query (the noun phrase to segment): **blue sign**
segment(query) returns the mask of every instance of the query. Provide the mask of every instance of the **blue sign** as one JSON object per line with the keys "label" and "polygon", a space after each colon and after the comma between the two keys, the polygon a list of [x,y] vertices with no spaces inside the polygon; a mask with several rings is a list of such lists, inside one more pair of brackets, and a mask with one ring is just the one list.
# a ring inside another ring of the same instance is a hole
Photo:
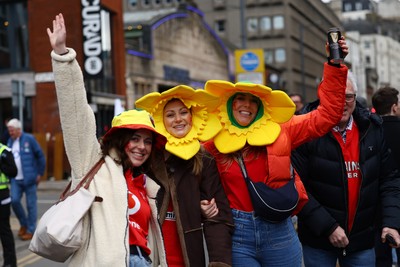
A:
{"label": "blue sign", "polygon": [[247,71],[251,71],[255,70],[258,66],[259,64],[259,60],[257,56],[257,55],[252,52],[248,52],[244,54],[243,54],[240,59],[240,64],[243,69]]}

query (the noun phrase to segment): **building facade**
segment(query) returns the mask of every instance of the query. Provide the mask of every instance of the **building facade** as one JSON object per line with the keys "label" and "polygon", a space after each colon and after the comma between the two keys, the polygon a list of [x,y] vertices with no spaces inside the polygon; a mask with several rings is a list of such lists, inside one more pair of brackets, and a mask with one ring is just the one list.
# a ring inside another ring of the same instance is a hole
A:
{"label": "building facade", "polygon": [[204,12],[207,21],[224,41],[231,43],[238,49],[254,49],[259,48],[264,50],[264,59],[266,67],[266,84],[274,89],[281,89],[289,93],[301,93],[307,101],[315,100],[316,96],[316,89],[322,77],[322,64],[327,60],[324,45],[327,39],[327,30],[332,27],[341,27],[341,23],[333,11],[321,1],[293,0],[201,0],[196,2],[200,10]]}
{"label": "building facade", "polygon": [[[400,5],[398,0],[383,0],[379,1],[367,0],[333,0],[328,4],[334,8],[342,20],[350,49],[350,54],[348,60],[352,67],[353,72],[355,72],[359,90],[358,94],[366,98],[369,105],[371,106],[371,98],[374,92],[381,87],[386,86],[391,86],[396,88],[400,88],[400,82],[397,74],[400,70],[399,57],[397,52],[400,47],[400,31],[398,25],[400,18],[397,11]],[[335,7],[341,6],[340,10]],[[357,51],[355,56],[354,50]]]}
{"label": "building facade", "polygon": [[102,135],[109,127],[114,111],[114,100],[117,98],[125,102],[126,96],[125,73],[125,54],[124,45],[122,3],[118,1],[106,0],[84,0],[56,1],[52,2],[41,0],[17,0],[15,1],[0,1],[0,114],[2,121],[7,118],[15,117],[21,119],[25,131],[35,133],[39,138],[42,147],[47,153],[47,159],[48,176],[56,176],[57,179],[61,178],[59,174],[65,171],[65,166],[55,174],[54,168],[67,165],[60,142],[61,130],[50,56],[51,48],[45,28],[52,28],[52,21],[57,14],[62,12],[66,20],[67,31],[67,45],[77,50],[77,59],[84,73],[88,98],[95,112],[98,126],[98,134]]}
{"label": "building facade", "polygon": [[135,100],[150,92],[161,92],[180,84],[184,84],[196,88],[203,88],[206,81],[213,79],[232,80],[232,53],[204,20],[203,13],[194,6],[176,1],[158,1],[149,1],[133,2],[125,1],[124,11],[125,37],[127,51],[126,58],[126,73],[128,96],[128,108],[132,108]]}

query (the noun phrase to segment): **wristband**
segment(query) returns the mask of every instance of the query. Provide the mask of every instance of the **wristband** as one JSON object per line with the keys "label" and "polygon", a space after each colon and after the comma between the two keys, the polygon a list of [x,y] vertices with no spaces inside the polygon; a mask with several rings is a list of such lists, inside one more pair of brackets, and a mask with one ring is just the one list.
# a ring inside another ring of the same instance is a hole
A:
{"label": "wristband", "polygon": [[69,51],[70,50],[66,49],[67,51],[61,54],[58,55],[62,56],[65,55],[69,53]]}

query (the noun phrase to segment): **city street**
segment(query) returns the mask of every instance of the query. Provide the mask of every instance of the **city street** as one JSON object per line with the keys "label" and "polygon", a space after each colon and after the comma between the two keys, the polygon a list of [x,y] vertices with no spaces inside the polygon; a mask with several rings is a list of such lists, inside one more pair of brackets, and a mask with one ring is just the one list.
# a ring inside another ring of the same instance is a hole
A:
{"label": "city street", "polygon": [[[30,241],[23,241],[18,238],[17,233],[20,227],[18,221],[12,212],[11,220],[11,224],[14,235],[17,255],[17,259],[18,267],[63,267],[69,265],[66,263],[60,263],[51,261],[43,258],[33,253],[28,250],[29,245]],[[40,219],[41,215],[56,201],[67,184],[67,181],[48,181],[40,183],[38,189],[38,218]],[[25,205],[25,200],[23,197],[23,202]],[[1,265],[2,263],[2,256],[1,257]],[[2,254],[2,249],[0,252]]]}

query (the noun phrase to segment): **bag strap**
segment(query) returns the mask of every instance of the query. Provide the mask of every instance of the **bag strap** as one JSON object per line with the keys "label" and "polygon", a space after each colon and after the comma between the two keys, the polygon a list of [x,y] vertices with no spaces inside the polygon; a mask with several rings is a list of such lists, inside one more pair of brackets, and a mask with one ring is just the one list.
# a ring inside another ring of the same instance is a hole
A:
{"label": "bag strap", "polygon": [[249,180],[248,174],[245,165],[243,158],[242,153],[238,153],[237,158],[236,156],[239,165],[241,169],[242,174],[245,180]]}
{"label": "bag strap", "polygon": [[[241,169],[242,174],[245,179],[245,180],[249,180],[248,174],[245,165],[243,158],[242,153],[238,153],[238,156],[236,158]],[[291,179],[294,179],[295,177],[294,169],[291,163],[290,166]]]}
{"label": "bag strap", "polygon": [[[102,165],[105,161],[104,157],[101,157],[89,171],[85,176],[73,190],[71,192],[70,189],[72,184],[71,180],[65,189],[62,193],[59,200],[57,203],[64,200],[69,196],[73,195],[74,194],[82,187],[86,189],[88,189],[91,182],[98,171]],[[96,201],[101,202],[102,198],[96,195],[95,200]]]}

